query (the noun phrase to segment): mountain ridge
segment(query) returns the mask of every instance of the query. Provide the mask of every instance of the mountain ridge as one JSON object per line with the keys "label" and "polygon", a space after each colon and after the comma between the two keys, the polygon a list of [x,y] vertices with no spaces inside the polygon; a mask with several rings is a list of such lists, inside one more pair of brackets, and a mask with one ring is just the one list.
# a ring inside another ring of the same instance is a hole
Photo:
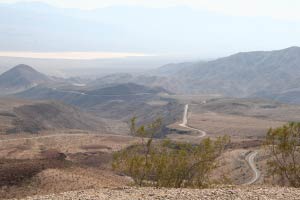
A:
{"label": "mountain ridge", "polygon": [[[293,46],[282,50],[266,51],[242,52],[225,57],[210,61],[190,64],[186,65],[186,64],[171,65],[167,70],[167,71],[171,71],[174,66],[176,73],[169,73],[169,76],[174,78],[183,80],[179,90],[176,92],[185,93],[199,93],[210,94],[215,93],[227,96],[242,97],[256,97],[276,99],[277,94],[284,93],[291,90],[300,91],[300,85],[298,84],[300,79],[300,47]],[[285,102],[290,102],[289,97],[280,99]],[[156,75],[160,75],[161,68],[157,71]],[[166,65],[163,67],[166,72]]]}

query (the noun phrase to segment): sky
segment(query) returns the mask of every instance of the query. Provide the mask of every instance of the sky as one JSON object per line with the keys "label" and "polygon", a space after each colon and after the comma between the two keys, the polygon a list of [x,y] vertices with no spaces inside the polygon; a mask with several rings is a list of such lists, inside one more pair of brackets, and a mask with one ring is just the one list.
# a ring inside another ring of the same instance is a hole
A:
{"label": "sky", "polygon": [[[185,6],[191,7],[195,9],[199,9],[203,10],[212,11],[218,13],[236,16],[253,16],[257,17],[264,16],[285,20],[300,20],[300,0],[35,0],[41,2],[42,2],[61,7],[68,8],[93,9],[111,6],[121,5],[134,6],[157,7]],[[0,0],[0,2],[8,3],[21,2],[30,2],[33,0]]]}
{"label": "sky", "polygon": [[[84,59],[105,58],[116,58],[148,56],[154,56],[177,57],[197,59],[211,59],[230,55],[239,52],[265,50],[274,50],[286,48],[293,46],[300,46],[300,0],[0,0],[0,56],[18,57],[55,58],[65,58],[69,59],[76,58]],[[34,2],[47,3],[53,7],[31,3],[25,4],[13,4],[24,2]],[[59,9],[61,8],[75,8],[73,9]]]}

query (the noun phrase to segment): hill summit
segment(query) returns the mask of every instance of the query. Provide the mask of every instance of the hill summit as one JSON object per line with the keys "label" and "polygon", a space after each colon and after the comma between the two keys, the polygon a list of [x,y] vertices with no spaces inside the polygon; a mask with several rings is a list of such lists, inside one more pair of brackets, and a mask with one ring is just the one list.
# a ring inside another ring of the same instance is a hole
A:
{"label": "hill summit", "polygon": [[5,72],[1,75],[0,76],[0,87],[4,92],[5,93],[14,93],[14,92],[30,88],[39,84],[45,83],[49,81],[50,79],[49,77],[37,71],[28,65],[20,64]]}

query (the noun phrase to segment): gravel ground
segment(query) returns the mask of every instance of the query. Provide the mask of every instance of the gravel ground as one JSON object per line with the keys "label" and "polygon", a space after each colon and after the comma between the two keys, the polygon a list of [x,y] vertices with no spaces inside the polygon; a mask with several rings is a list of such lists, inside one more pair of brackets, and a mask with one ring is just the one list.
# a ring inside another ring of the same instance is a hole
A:
{"label": "gravel ground", "polygon": [[108,189],[92,190],[78,191],[68,192],[60,194],[56,194],[44,196],[40,196],[28,197],[24,200],[110,200],[108,199],[115,200],[171,200],[176,199],[181,200],[282,200],[300,200],[300,190],[292,188],[267,187],[261,188],[245,187],[243,188],[231,188],[209,189],[197,190],[199,189],[166,189],[144,188],[122,188]]}

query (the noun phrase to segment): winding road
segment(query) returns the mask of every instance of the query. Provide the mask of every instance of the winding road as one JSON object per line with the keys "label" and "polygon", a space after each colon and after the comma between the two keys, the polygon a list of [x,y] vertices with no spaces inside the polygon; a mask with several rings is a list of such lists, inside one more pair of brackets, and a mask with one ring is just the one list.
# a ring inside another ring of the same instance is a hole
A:
{"label": "winding road", "polygon": [[253,172],[254,175],[251,180],[243,184],[246,185],[251,185],[258,181],[259,177],[260,179],[261,173],[257,168],[254,160],[255,160],[256,155],[257,157],[258,152],[252,152],[248,154],[245,159],[247,162],[249,166]]}
{"label": "winding road", "polygon": [[189,106],[190,105],[186,104],[184,109],[183,120],[181,124],[179,124],[179,126],[201,133],[202,134],[197,137],[204,137],[208,134],[204,131],[196,128],[191,127],[187,125],[188,123],[188,110]]}
{"label": "winding road", "polygon": [[[247,182],[242,185],[251,185],[257,182],[261,176],[261,172],[257,169],[255,162],[255,159],[258,153],[259,152],[253,151],[248,154],[245,159],[247,163],[251,169],[253,173],[253,177]],[[184,110],[182,123],[178,125],[180,126],[194,131],[197,131],[202,134],[198,137],[203,137],[207,135],[207,134],[205,131],[188,126],[188,112],[189,106],[190,105],[186,104]],[[204,103],[206,103],[205,101]]]}
{"label": "winding road", "polygon": [[[247,182],[242,185],[251,185],[257,182],[261,176],[261,172],[257,169],[255,162],[255,159],[258,153],[259,152],[253,151],[248,154],[245,159],[249,166],[253,172],[253,177]],[[20,138],[8,139],[0,140],[0,142],[18,141],[23,140],[34,140],[44,138],[64,137],[65,136],[78,136],[95,135],[93,134],[62,134],[60,135],[52,135],[40,136],[24,138]],[[197,137],[204,137],[208,134],[205,131],[195,128],[188,126],[188,112],[189,106],[190,105],[186,104],[184,110],[182,123],[178,125],[180,126],[200,133],[202,134]],[[106,134],[102,134],[99,136],[113,136],[115,135]],[[115,136],[122,137],[131,137],[129,136],[117,135]]]}

